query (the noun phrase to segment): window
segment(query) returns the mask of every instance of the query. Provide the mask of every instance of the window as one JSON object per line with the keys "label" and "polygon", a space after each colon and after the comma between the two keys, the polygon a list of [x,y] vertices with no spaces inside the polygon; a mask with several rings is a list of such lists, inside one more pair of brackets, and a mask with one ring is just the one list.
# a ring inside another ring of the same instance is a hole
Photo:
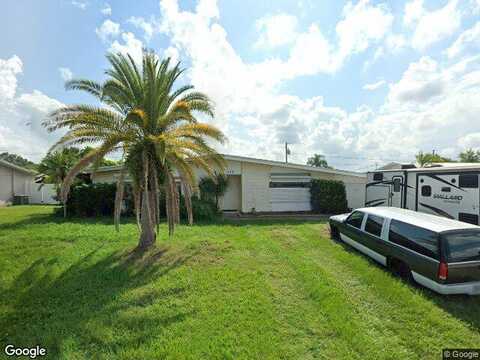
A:
{"label": "window", "polygon": [[399,178],[395,178],[393,181],[393,191],[396,192],[400,192],[401,184],[401,179]]}
{"label": "window", "polygon": [[442,187],[441,190],[443,192],[451,192],[451,188],[449,187]]}
{"label": "window", "polygon": [[459,176],[459,187],[462,188],[478,188],[478,175],[476,174],[465,174]]}
{"label": "window", "polygon": [[480,232],[468,232],[466,233],[461,233],[445,235],[446,243],[446,251],[447,259],[452,262],[473,261],[480,260]]}
{"label": "window", "polygon": [[373,178],[374,181],[382,181],[383,179],[383,173],[374,173]]}
{"label": "window", "polygon": [[353,212],[347,219],[346,222],[347,224],[357,228],[360,229],[361,227],[364,215],[364,213],[356,211],[357,212]]}
{"label": "window", "polygon": [[389,234],[389,240],[392,242],[405,247],[423,255],[427,256],[431,258],[438,259],[439,255],[438,246],[438,235],[431,231],[412,225],[395,220],[391,220]]}
{"label": "window", "polygon": [[365,227],[365,231],[373,235],[380,237],[384,219],[381,217],[373,215],[368,215]]}
{"label": "window", "polygon": [[427,185],[425,185],[421,187],[421,195],[424,196],[428,197],[431,196],[431,186]]}
{"label": "window", "polygon": [[310,183],[308,182],[270,182],[269,187],[272,188],[306,188],[310,187]]}

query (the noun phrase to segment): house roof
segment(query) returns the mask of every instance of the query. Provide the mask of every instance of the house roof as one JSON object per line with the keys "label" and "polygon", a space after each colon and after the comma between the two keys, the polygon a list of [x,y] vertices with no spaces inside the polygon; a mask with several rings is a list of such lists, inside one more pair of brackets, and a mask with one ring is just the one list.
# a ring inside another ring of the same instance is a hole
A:
{"label": "house roof", "polygon": [[[366,173],[361,173],[349,171],[333,169],[324,168],[320,167],[314,167],[307,165],[288,163],[277,161],[254,158],[234,155],[223,154],[223,157],[227,160],[267,165],[280,167],[301,170],[311,172],[327,173],[331,174],[351,176],[358,177],[366,177]],[[108,166],[100,167],[94,172],[104,172],[117,171],[121,170],[122,166],[115,165],[117,166]]]}
{"label": "house roof", "polygon": [[16,170],[20,172],[26,173],[31,175],[35,175],[37,174],[35,171],[13,164],[2,159],[0,159],[0,165],[9,168]]}

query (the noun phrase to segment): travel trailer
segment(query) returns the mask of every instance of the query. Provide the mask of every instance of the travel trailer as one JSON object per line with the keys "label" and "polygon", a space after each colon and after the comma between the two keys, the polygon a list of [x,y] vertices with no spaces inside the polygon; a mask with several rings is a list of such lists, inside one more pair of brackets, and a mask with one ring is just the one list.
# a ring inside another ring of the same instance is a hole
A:
{"label": "travel trailer", "polygon": [[480,195],[479,186],[480,164],[462,163],[440,163],[417,169],[414,165],[399,165],[398,169],[380,170],[367,173],[367,181],[365,195],[365,206],[369,207],[378,206],[388,206],[401,208],[438,215],[444,217],[478,225],[480,213]]}

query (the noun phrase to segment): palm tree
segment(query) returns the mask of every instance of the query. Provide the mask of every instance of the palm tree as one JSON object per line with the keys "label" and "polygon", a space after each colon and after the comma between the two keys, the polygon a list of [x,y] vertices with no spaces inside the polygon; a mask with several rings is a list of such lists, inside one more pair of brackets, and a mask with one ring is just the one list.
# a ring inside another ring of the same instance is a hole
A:
{"label": "palm tree", "polygon": [[314,154],[312,157],[308,158],[307,163],[307,165],[314,166],[314,167],[331,168],[328,164],[328,163],[324,155],[318,154]]}
{"label": "palm tree", "polygon": [[66,88],[85,91],[93,95],[106,106],[102,107],[87,105],[69,105],[54,111],[44,123],[48,130],[67,129],[66,134],[53,146],[52,150],[64,146],[90,144],[94,147],[75,164],[62,183],[61,198],[65,206],[72,181],[78,172],[113,152],[121,152],[125,163],[117,183],[117,195],[115,201],[115,225],[118,230],[125,172],[132,178],[138,227],[141,232],[138,248],[145,249],[155,244],[159,221],[159,191],[162,186],[166,196],[169,235],[173,234],[175,224],[179,222],[179,191],[174,177],[175,171],[179,174],[184,192],[189,224],[193,222],[191,203],[191,193],[198,188],[193,168],[198,167],[213,176],[215,169],[224,170],[225,160],[207,143],[207,139],[224,142],[224,134],[214,126],[199,122],[194,113],[202,113],[210,117],[214,116],[213,104],[207,95],[193,90],[193,86],[187,85],[174,89],[175,82],[183,72],[178,63],[170,68],[170,58],[160,61],[152,51],[144,51],[141,67],[128,55],[107,53],[111,68],[106,71],[107,79],[103,84],[88,80],[72,80],[66,83]]}

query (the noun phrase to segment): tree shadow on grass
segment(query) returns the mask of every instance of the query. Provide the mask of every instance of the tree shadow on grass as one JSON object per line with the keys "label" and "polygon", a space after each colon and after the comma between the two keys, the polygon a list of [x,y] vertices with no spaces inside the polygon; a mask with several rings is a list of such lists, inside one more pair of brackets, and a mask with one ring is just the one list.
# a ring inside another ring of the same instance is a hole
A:
{"label": "tree shadow on grass", "polygon": [[[46,348],[50,359],[64,357],[72,347],[77,355],[79,350],[87,358],[98,357],[98,352],[115,353],[120,350],[139,347],[148,343],[165,331],[174,323],[181,322],[193,313],[182,310],[179,306],[160,307],[161,311],[152,311],[152,307],[158,307],[161,302],[173,302],[184,294],[186,288],[179,286],[162,287],[150,286],[158,279],[169,274],[173,270],[179,268],[196,255],[196,249],[184,250],[180,253],[166,248],[155,249],[145,254],[118,252],[99,258],[98,248],[76,262],[62,272],[58,258],[37,260],[17,277],[10,288],[1,289],[0,302],[4,306],[0,320],[0,345],[15,344],[15,346],[33,346],[38,344]],[[121,331],[124,336],[115,336],[117,330]]]}
{"label": "tree shadow on grass", "polygon": [[[441,295],[411,280],[412,281],[408,281],[408,285],[418,290],[423,297],[431,301],[454,317],[463,322],[469,324],[469,326],[477,331],[480,331],[480,296],[456,295]],[[371,265],[388,272],[388,269],[381,265],[371,258],[345,243],[340,240],[333,239],[334,242],[342,246],[347,252],[364,257]],[[391,273],[392,277],[396,277],[397,276]],[[406,282],[406,280],[401,280]]]}

